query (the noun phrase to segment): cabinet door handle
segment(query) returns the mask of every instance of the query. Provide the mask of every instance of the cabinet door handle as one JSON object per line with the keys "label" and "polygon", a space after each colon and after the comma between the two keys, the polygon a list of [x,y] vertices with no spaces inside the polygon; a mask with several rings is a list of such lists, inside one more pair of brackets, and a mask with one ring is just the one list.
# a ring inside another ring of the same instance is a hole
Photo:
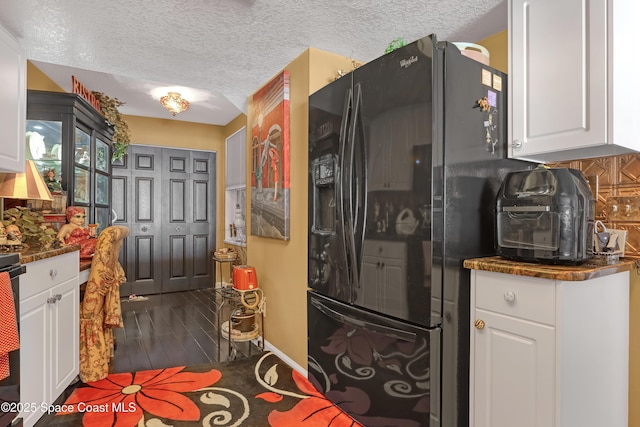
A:
{"label": "cabinet door handle", "polygon": [[515,149],[519,149],[521,148],[523,144],[521,140],[517,139],[514,139],[512,143],[512,148]]}
{"label": "cabinet door handle", "polygon": [[61,300],[62,296],[62,294],[55,294],[54,297],[57,301]]}
{"label": "cabinet door handle", "polygon": [[51,297],[47,299],[47,303],[50,304],[54,304],[58,301],[57,300],[55,296],[53,297]]}
{"label": "cabinet door handle", "polygon": [[474,323],[475,328],[480,330],[484,329],[485,325],[485,322],[482,320],[480,319],[476,319]]}
{"label": "cabinet door handle", "polygon": [[515,293],[512,291],[506,291],[504,294],[504,298],[506,302],[512,303],[515,301],[516,297]]}

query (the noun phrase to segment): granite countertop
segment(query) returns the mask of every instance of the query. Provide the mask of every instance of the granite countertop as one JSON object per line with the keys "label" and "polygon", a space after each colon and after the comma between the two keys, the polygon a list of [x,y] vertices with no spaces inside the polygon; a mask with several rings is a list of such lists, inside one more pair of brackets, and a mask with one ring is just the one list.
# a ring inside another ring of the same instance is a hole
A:
{"label": "granite countertop", "polygon": [[588,280],[634,269],[636,266],[636,260],[632,258],[622,258],[618,263],[610,265],[597,265],[588,262],[584,264],[576,266],[566,265],[552,265],[508,260],[497,256],[480,258],[464,260],[464,268],[517,275],[526,276],[565,281],[581,281]]}
{"label": "granite countertop", "polygon": [[83,271],[91,268],[92,262],[92,260],[82,259],[80,259],[80,262],[79,271]]}
{"label": "granite countertop", "polygon": [[70,252],[76,251],[80,251],[80,245],[69,245],[58,248],[45,250],[40,248],[28,248],[27,250],[19,252],[20,258],[20,263],[25,264],[36,261],[60,255]]}

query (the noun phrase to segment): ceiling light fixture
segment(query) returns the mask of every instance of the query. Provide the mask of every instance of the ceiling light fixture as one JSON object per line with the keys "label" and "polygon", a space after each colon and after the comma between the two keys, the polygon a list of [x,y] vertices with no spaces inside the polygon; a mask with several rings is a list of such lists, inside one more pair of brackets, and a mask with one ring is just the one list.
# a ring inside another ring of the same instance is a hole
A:
{"label": "ceiling light fixture", "polygon": [[173,116],[174,116],[188,109],[190,105],[188,101],[181,97],[180,93],[174,92],[168,92],[168,94],[160,98],[160,102],[165,108],[171,112]]}

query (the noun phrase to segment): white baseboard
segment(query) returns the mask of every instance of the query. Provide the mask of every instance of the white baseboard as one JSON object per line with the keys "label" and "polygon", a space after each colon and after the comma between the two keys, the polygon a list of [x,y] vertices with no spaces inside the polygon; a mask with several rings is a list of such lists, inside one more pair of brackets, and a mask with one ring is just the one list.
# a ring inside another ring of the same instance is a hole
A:
{"label": "white baseboard", "polygon": [[299,373],[306,378],[309,376],[307,370],[303,368],[284,353],[271,344],[266,340],[264,342],[264,350],[269,351],[273,353]]}

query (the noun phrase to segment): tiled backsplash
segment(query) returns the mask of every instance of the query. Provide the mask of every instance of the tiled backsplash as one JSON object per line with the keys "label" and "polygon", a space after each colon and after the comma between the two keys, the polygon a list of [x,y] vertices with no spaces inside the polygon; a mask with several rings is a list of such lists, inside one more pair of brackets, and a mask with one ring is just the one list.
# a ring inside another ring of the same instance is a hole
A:
{"label": "tiled backsplash", "polygon": [[602,221],[607,227],[611,228],[627,230],[627,238],[625,252],[625,256],[640,256],[640,154],[630,154],[617,156],[578,160],[567,162],[549,164],[550,167],[568,167],[581,170],[589,180],[596,198],[595,215],[596,219]]}

